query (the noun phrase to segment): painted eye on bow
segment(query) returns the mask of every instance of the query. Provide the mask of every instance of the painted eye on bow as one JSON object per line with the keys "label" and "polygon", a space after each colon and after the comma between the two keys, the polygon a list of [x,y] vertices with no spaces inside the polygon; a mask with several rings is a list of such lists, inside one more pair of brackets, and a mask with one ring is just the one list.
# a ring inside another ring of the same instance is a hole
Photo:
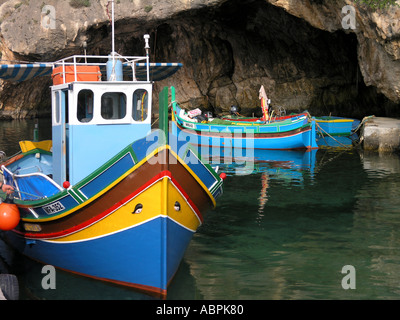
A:
{"label": "painted eye on bow", "polygon": [[177,200],[174,205],[174,209],[177,211],[180,211],[181,210],[181,206],[179,202]]}
{"label": "painted eye on bow", "polygon": [[142,211],[143,205],[139,203],[139,204],[136,205],[134,211],[131,213],[136,214],[143,212]]}

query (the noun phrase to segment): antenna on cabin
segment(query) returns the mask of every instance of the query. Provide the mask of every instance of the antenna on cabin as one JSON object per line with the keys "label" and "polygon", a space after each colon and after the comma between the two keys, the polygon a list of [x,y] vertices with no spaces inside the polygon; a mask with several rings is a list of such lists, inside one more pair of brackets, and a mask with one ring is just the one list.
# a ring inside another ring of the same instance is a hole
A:
{"label": "antenna on cabin", "polygon": [[84,50],[85,62],[86,64],[87,62],[87,58],[86,57],[87,53],[86,49],[87,51],[87,43],[85,40],[82,45]]}
{"label": "antenna on cabin", "polygon": [[122,66],[122,62],[118,59],[116,59],[115,44],[115,39],[114,18],[114,0],[108,0],[107,9],[107,14],[109,14],[108,11],[108,7],[111,1],[111,16],[112,38],[112,50],[107,63],[107,80],[110,81],[122,81],[123,79]]}
{"label": "antenna on cabin", "polygon": [[149,34],[145,34],[144,37],[145,41],[145,45],[146,55],[149,56],[149,48],[150,50],[149,42],[150,36]]}
{"label": "antenna on cabin", "polygon": [[115,53],[115,46],[114,29],[114,0],[108,0],[111,1],[112,5],[111,9],[112,13],[111,15],[112,17],[112,23],[111,21],[112,29],[112,55],[114,59]]}
{"label": "antenna on cabin", "polygon": [[149,48],[150,50],[149,42],[150,36],[149,34],[145,34],[144,36],[145,42],[146,58],[146,69],[147,77],[147,81],[149,81]]}

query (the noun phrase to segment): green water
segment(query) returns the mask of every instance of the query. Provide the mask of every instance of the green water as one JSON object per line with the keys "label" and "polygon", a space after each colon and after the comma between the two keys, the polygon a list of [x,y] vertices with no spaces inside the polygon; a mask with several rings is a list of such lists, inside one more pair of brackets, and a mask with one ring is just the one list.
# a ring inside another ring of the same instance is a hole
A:
{"label": "green water", "polygon": [[[215,211],[209,214],[203,227],[195,237],[185,257],[199,293],[199,298],[214,299],[398,299],[400,292],[400,232],[399,228],[400,218],[400,164],[398,155],[380,157],[375,154],[368,156],[353,151],[318,150],[314,173],[304,169],[300,177],[296,169],[291,177],[290,170],[242,176],[231,176],[227,179],[224,195]],[[356,272],[356,289],[343,290],[341,282],[344,276],[341,272],[344,265],[353,265]]]}
{"label": "green water", "polygon": [[[220,171],[227,172],[223,196],[217,200],[217,208],[205,214],[205,221],[193,238],[180,267],[169,289],[168,299],[194,299],[198,300],[231,299],[253,300],[268,299],[400,299],[400,159],[397,154],[383,155],[376,153],[367,154],[361,150],[324,148],[317,151],[314,159],[307,154],[299,154],[307,161],[271,159],[268,154],[253,163],[246,159],[246,165],[233,163],[225,158],[220,158]],[[20,281],[21,299],[151,299],[127,289],[57,271],[57,288],[46,290],[41,289],[42,274],[41,265],[25,260],[13,253],[5,253],[3,244],[0,250],[7,258]],[[19,139],[32,139],[33,121],[0,122],[0,149],[11,155],[19,150],[15,144]],[[354,289],[345,290],[342,286],[342,280],[347,274],[341,271],[346,264],[355,268]],[[49,130],[41,130],[41,139],[46,139]],[[41,125],[48,127],[49,121],[41,120]]]}

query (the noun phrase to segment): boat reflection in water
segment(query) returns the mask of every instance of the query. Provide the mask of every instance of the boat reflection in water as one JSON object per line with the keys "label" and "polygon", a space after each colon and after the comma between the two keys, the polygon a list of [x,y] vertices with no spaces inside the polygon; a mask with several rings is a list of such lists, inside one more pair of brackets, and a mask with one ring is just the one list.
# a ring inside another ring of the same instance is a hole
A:
{"label": "boat reflection in water", "polygon": [[312,178],[314,173],[317,150],[264,150],[248,148],[247,149],[237,148],[209,148],[203,147],[198,150],[201,154],[202,159],[208,159],[211,166],[229,176],[242,176],[256,174],[260,174],[261,186],[259,198],[259,208],[258,212],[262,214],[265,205],[268,200],[268,190],[270,183],[270,179],[277,179],[289,183],[294,182],[297,184],[303,184],[305,173]]}
{"label": "boat reflection in water", "polygon": [[355,141],[357,141],[359,137],[358,136],[357,134],[353,134],[349,136],[327,136],[317,135],[317,136],[316,140],[319,147],[351,147]]}
{"label": "boat reflection in water", "polygon": [[267,150],[248,148],[227,148],[204,147],[197,149],[203,159],[209,159],[209,164],[214,167],[218,167],[219,171],[224,172],[228,175],[245,175],[255,173],[267,172],[272,173],[284,172],[286,170],[293,172],[305,170],[313,171],[315,166],[316,154],[318,150]]}

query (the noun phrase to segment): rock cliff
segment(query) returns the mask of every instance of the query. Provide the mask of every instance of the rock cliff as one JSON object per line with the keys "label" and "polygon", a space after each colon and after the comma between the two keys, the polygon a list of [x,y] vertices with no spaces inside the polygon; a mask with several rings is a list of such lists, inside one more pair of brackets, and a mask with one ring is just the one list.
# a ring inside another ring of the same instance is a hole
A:
{"label": "rock cliff", "polygon": [[[314,115],[332,114],[359,117],[367,115],[400,116],[400,7],[393,5],[383,9],[374,10],[363,4],[348,0],[115,0],[116,52],[128,55],[142,55],[144,50],[143,33],[151,34],[151,61],[181,61],[185,67],[172,77],[156,84],[156,88],[174,84],[177,90],[177,100],[184,106],[191,108],[199,107],[219,113],[228,111],[231,105],[240,105],[243,114],[259,113],[258,89],[263,84],[274,107],[281,106],[289,112],[308,109]],[[111,50],[111,31],[106,0],[10,0],[0,2],[0,47],[3,61],[52,61],[73,54],[83,53],[83,44],[87,43],[87,54],[108,54]],[[2,81],[0,89],[0,118],[20,118],[49,114],[49,91],[50,79],[44,78],[17,84]],[[351,5],[356,11],[342,11],[346,5]]]}

